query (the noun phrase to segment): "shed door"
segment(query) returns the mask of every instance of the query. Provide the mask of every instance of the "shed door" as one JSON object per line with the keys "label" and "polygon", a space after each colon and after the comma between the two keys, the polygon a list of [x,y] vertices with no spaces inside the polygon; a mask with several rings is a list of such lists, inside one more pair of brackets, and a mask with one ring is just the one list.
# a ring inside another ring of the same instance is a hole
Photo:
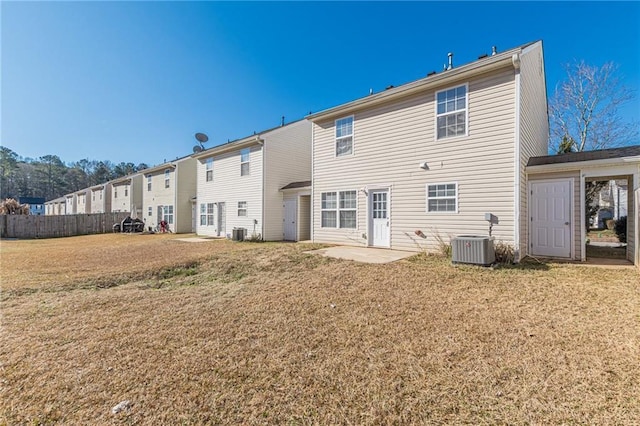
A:
{"label": "shed door", "polygon": [[296,219],[297,207],[297,203],[295,199],[290,200],[284,200],[284,217],[283,221],[284,235],[284,240],[291,241],[296,241],[296,230],[297,226]]}
{"label": "shed door", "polygon": [[535,256],[571,258],[571,179],[562,181],[536,182],[531,182],[531,209],[530,213],[531,229],[531,254]]}
{"label": "shed door", "polygon": [[370,216],[369,220],[370,224],[370,233],[372,234],[371,243],[372,246],[381,247],[389,247],[390,245],[389,207],[388,202],[388,190],[383,190],[381,191],[370,191],[370,205],[369,212]]}

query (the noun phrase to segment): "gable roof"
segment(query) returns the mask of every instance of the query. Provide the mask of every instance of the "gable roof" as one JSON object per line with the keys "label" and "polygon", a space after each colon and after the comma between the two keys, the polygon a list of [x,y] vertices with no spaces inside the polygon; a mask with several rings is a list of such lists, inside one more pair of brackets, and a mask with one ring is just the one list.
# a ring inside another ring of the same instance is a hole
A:
{"label": "gable roof", "polygon": [[303,188],[311,187],[311,181],[300,181],[298,182],[293,182],[288,184],[280,189],[281,190],[285,190]]}
{"label": "gable roof", "polygon": [[579,162],[599,160],[606,160],[627,157],[640,157],[640,145],[634,145],[636,146],[631,146],[590,151],[576,152],[554,155],[541,156],[529,158],[527,166],[535,166],[551,164],[558,164]]}
{"label": "gable roof", "polygon": [[486,56],[464,65],[459,66],[392,88],[334,107],[308,115],[307,119],[313,121],[339,115],[347,115],[361,109],[393,100],[406,96],[449,84],[454,79],[468,78],[474,75],[511,64],[515,68],[519,68],[519,54],[530,46],[543,43],[538,40],[505,51],[492,56]]}

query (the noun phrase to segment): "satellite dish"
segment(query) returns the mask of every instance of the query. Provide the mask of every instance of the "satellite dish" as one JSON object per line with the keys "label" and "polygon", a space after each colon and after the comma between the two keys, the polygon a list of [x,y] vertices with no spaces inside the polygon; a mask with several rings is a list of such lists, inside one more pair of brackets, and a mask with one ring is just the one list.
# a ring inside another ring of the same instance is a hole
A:
{"label": "satellite dish", "polygon": [[199,153],[203,151],[203,147],[200,145],[195,145],[193,148],[193,153],[195,154]]}
{"label": "satellite dish", "polygon": [[208,137],[206,134],[202,133],[197,133],[196,132],[195,137],[199,143],[204,143],[208,141]]}

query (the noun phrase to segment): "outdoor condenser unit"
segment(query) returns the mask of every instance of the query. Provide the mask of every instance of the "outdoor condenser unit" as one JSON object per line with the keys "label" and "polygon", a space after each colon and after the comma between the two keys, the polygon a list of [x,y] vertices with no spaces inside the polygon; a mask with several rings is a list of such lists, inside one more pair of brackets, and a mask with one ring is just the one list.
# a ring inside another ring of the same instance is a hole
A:
{"label": "outdoor condenser unit", "polygon": [[491,237],[483,236],[474,236],[464,235],[453,238],[451,242],[452,248],[452,263],[459,263],[474,264],[488,266],[495,262],[495,251],[493,241]]}
{"label": "outdoor condenser unit", "polygon": [[232,240],[235,241],[242,241],[245,239],[246,233],[246,229],[244,228],[233,228],[232,233]]}

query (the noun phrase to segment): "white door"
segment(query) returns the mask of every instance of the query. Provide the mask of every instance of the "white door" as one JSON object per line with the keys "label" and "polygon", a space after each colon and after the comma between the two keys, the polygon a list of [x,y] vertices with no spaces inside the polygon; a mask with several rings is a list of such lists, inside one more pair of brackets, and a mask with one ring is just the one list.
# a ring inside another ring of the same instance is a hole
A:
{"label": "white door", "polygon": [[531,182],[531,204],[530,208],[531,238],[531,254],[546,257],[560,257],[567,258],[571,257],[571,208],[572,198],[571,194],[572,180],[561,180],[563,181]]}
{"label": "white door", "polygon": [[284,235],[284,240],[291,241],[297,241],[297,225],[296,221],[297,209],[297,201],[294,199],[290,200],[284,200],[284,217],[283,221]]}
{"label": "white door", "polygon": [[369,213],[369,227],[371,236],[370,245],[378,247],[389,247],[390,245],[389,207],[388,198],[388,190],[379,190],[375,191],[370,191],[369,196],[370,200]]}

